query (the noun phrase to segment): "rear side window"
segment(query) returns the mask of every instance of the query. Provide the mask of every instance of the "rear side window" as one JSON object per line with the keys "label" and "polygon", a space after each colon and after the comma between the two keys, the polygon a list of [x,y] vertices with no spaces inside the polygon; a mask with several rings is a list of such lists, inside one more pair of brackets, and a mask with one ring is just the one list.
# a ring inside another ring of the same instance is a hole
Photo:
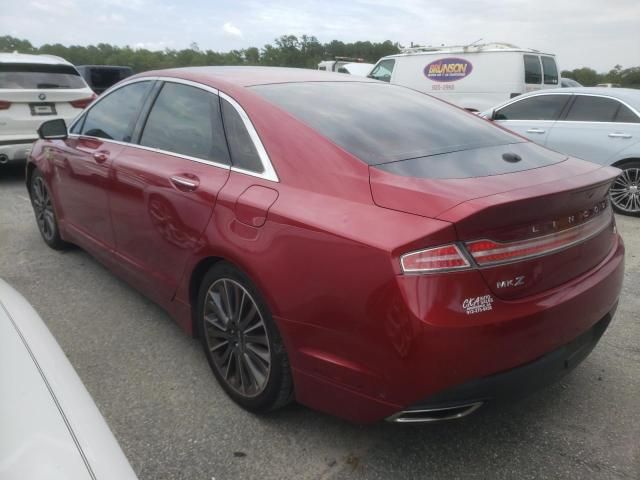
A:
{"label": "rear side window", "polygon": [[538,95],[517,101],[503,108],[496,111],[493,118],[495,120],[546,120],[553,121],[557,119],[571,95],[555,94],[552,95]]}
{"label": "rear side window", "polygon": [[621,103],[615,118],[615,122],[634,123],[640,123],[640,118],[630,109]]}
{"label": "rear side window", "polygon": [[0,89],[79,89],[86,88],[86,84],[75,68],[70,65],[52,65],[46,64],[0,63]]}
{"label": "rear side window", "polygon": [[610,122],[613,122],[616,117],[618,110],[621,105],[618,101],[612,99],[601,97],[581,95],[577,95],[575,100],[571,108],[566,117],[566,121]]}
{"label": "rear side window", "polygon": [[[118,89],[104,97],[88,111],[85,115],[81,133],[85,135],[125,142],[131,142],[131,135],[141,108],[151,85],[151,81],[143,81],[130,84]],[[77,131],[74,126],[73,132]]]}
{"label": "rear side window", "polygon": [[390,82],[391,77],[395,64],[395,60],[391,59],[387,59],[379,62],[373,69],[368,76],[369,77],[381,81]]}
{"label": "rear side window", "polygon": [[250,136],[240,115],[233,105],[225,99],[220,99],[225,131],[233,166],[242,169],[258,173],[264,173],[264,168],[254,143]]}
{"label": "rear side window", "polygon": [[225,164],[230,164],[221,120],[219,103],[217,95],[195,87],[173,83],[165,83],[156,99],[147,119],[140,140],[141,145],[193,157]]}
{"label": "rear side window", "polygon": [[558,73],[556,64],[555,60],[551,57],[545,56],[541,57],[544,75],[544,84],[551,85],[558,85]]}
{"label": "rear side window", "polygon": [[538,55],[523,55],[524,62],[525,76],[525,83],[530,84],[542,84],[542,73],[540,61]]}
{"label": "rear side window", "polygon": [[371,165],[481,147],[523,142],[521,138],[497,128],[481,118],[422,93],[403,87],[372,82],[306,82],[304,83],[274,84],[251,87],[255,92],[292,115],[349,152]]}

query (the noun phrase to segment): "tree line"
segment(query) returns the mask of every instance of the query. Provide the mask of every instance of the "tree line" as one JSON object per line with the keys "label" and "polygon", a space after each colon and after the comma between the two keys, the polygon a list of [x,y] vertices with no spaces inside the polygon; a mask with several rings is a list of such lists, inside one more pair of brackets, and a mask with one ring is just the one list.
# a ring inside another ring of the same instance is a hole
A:
{"label": "tree line", "polygon": [[266,45],[262,48],[253,47],[225,52],[201,49],[195,42],[188,48],[179,50],[166,48],[162,51],[152,51],[144,48],[120,47],[103,43],[87,46],[52,44],[45,44],[39,47],[32,45],[30,41],[9,36],[0,36],[0,52],[12,52],[56,55],[64,58],[75,65],[100,64],[130,66],[136,72],[165,68],[212,65],[254,65],[317,68],[318,62],[338,56],[360,58],[367,62],[374,63],[383,56],[399,53],[401,46],[389,40],[382,42],[361,41],[350,43],[334,40],[328,43],[320,43],[316,37],[304,35],[300,36],[286,35],[275,39],[274,43]]}
{"label": "tree line", "polygon": [[640,88],[640,66],[632,67],[624,69],[621,65],[615,65],[608,73],[597,73],[593,68],[584,67],[569,71],[564,69],[561,73],[561,77],[574,79],[584,86],[594,86],[600,83],[611,83],[618,84],[623,87],[630,88]]}
{"label": "tree line", "polygon": [[[8,52],[17,51],[21,53],[46,54],[61,56],[75,65],[97,64],[130,66],[136,72],[165,68],[211,65],[255,65],[315,68],[320,61],[331,59],[337,56],[360,58],[369,63],[375,63],[383,56],[399,53],[402,47],[398,42],[387,41],[381,42],[360,41],[349,43],[336,40],[326,43],[320,43],[316,37],[305,35],[298,37],[294,35],[284,35],[261,48],[253,47],[225,52],[218,52],[210,49],[202,50],[195,42],[188,48],[179,50],[167,48],[161,51],[152,51],[144,48],[120,47],[104,43],[86,46],[54,44],[45,44],[36,48],[30,41],[9,36],[0,36],[0,52]],[[599,83],[617,83],[624,87],[640,88],[640,66],[625,68],[617,64],[609,72],[599,73],[588,67],[562,71],[560,76],[574,79],[585,86],[593,86]]]}

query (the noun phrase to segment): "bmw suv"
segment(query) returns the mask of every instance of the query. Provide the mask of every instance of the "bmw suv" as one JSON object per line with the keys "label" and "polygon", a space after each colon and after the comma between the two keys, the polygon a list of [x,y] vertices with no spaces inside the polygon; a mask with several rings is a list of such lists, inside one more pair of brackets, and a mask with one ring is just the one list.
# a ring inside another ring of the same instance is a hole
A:
{"label": "bmw suv", "polygon": [[95,98],[95,94],[87,85],[74,66],[62,58],[49,55],[34,55],[14,53],[0,53],[0,165],[16,160],[25,160],[34,141],[38,138],[37,129],[43,121],[61,117],[68,123]]}

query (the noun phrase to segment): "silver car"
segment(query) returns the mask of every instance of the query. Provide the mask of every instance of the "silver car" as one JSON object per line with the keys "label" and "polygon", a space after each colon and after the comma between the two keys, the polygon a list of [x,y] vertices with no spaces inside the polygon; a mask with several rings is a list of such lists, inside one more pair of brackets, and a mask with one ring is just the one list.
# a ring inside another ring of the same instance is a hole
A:
{"label": "silver car", "polygon": [[581,87],[545,90],[538,91],[518,96],[503,104],[482,114],[486,118],[535,142],[557,151],[600,164],[616,166],[623,171],[611,188],[610,197],[614,208],[621,213],[640,216],[640,90]]}
{"label": "silver car", "polygon": [[65,355],[39,316],[21,295],[0,279],[0,392],[0,479],[5,480],[50,480],[54,479],[77,480],[136,480],[136,476],[96,406]]}

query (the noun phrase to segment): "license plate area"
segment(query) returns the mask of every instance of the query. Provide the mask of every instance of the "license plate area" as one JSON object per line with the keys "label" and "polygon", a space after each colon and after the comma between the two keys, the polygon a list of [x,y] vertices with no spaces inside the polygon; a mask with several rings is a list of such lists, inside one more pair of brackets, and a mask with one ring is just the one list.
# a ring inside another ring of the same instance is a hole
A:
{"label": "license plate area", "polygon": [[32,116],[39,116],[56,115],[56,109],[54,103],[30,103],[29,106]]}

